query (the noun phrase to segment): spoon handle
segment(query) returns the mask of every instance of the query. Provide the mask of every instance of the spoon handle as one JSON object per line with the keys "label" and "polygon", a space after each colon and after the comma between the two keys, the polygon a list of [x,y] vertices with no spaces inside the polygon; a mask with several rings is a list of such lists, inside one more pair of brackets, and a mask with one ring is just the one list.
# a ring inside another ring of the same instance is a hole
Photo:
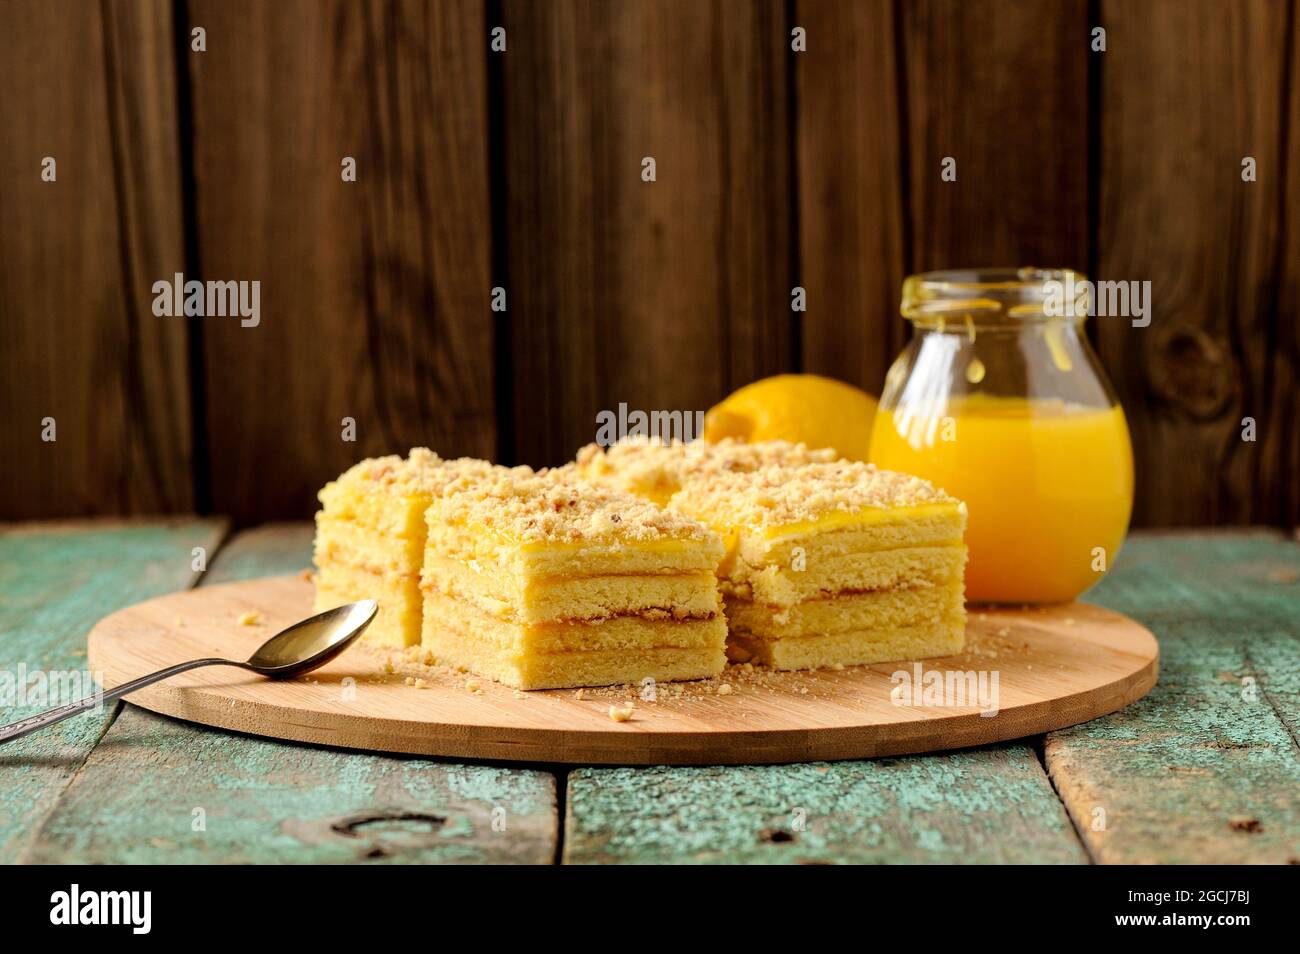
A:
{"label": "spoon handle", "polygon": [[156,682],[195,668],[210,665],[230,665],[246,667],[246,663],[218,658],[204,658],[181,663],[127,682],[113,688],[58,707],[50,709],[29,718],[0,727],[0,744],[9,741],[94,708]]}

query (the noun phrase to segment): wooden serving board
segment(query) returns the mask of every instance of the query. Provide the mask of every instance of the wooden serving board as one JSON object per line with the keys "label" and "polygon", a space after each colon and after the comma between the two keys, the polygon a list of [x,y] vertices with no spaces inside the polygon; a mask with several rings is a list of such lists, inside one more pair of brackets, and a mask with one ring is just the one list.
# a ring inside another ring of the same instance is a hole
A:
{"label": "wooden serving board", "polygon": [[[660,685],[653,700],[639,698],[630,721],[613,722],[609,706],[642,693],[608,689],[521,692],[439,668],[384,672],[383,657],[360,645],[301,681],[273,682],[235,668],[215,667],[196,670],[133,693],[130,702],[169,716],[252,734],[342,747],[449,757],[589,764],[746,764],[872,757],[964,747],[1043,733],[1109,714],[1143,696],[1157,682],[1158,646],[1149,630],[1123,615],[1086,603],[1036,609],[971,611],[965,654],[920,662],[922,688],[939,673],[983,673],[987,689],[996,672],[998,712],[984,716],[974,698],[898,698],[896,673],[918,674],[914,663],[892,663],[801,673],[729,670],[722,680]],[[89,636],[89,666],[110,686],[187,659],[212,656],[243,659],[280,628],[311,614],[312,587],[304,578],[289,575],[207,587],[152,599],[101,619]],[[262,615],[260,626],[238,622],[249,610]],[[725,695],[716,691],[723,680],[732,687]],[[406,684],[418,675],[426,687]]]}

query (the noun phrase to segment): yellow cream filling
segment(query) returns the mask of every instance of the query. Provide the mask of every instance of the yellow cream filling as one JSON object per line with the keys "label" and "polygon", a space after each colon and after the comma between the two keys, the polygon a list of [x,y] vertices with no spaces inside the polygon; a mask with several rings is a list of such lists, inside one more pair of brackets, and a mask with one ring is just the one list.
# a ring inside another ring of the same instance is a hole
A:
{"label": "yellow cream filling", "polygon": [[[615,541],[619,546],[644,552],[663,553],[678,553],[707,547],[707,540],[690,540],[666,539],[653,541]],[[509,545],[517,545],[519,550],[524,553],[551,552],[566,552],[599,547],[605,544],[588,541],[564,542],[545,542],[541,541],[516,544],[512,541],[502,540]]]}
{"label": "yellow cream filling", "polygon": [[908,507],[882,508],[870,507],[851,512],[837,511],[813,520],[790,523],[767,528],[761,532],[762,539],[770,541],[849,526],[864,525],[945,515],[958,512],[961,504],[957,502],[929,504]]}
{"label": "yellow cream filling", "polygon": [[517,550],[522,553],[573,552],[585,549],[610,549],[617,547],[653,553],[678,553],[709,548],[710,542],[706,539],[685,539],[673,538],[645,541],[611,539],[596,541],[589,540],[573,541],[538,541],[522,542],[517,537],[493,528],[456,523],[448,525],[467,536],[487,536],[500,548]]}

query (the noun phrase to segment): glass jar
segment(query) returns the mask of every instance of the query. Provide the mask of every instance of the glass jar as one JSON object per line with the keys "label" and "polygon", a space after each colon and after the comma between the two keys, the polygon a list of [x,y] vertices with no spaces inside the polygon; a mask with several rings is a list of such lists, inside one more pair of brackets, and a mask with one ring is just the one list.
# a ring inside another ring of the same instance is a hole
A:
{"label": "glass jar", "polygon": [[1111,567],[1127,531],[1133,496],[1132,453],[1126,419],[1082,331],[1091,287],[1079,272],[1025,268],[934,272],[911,276],[904,282],[901,310],[916,332],[888,372],[873,430],[870,459],[882,468],[919,474],[968,504],[966,599],[979,602],[1028,603],[1071,601],[1094,583]]}

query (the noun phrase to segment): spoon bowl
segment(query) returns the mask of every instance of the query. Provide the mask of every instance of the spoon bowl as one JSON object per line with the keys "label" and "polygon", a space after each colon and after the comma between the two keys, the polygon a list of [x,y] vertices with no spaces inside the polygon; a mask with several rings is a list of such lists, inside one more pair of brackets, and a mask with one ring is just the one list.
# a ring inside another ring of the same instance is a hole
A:
{"label": "spoon bowl", "polygon": [[288,678],[309,672],[331,661],[351,645],[375,618],[378,608],[376,600],[362,600],[325,611],[286,628],[262,644],[246,662],[247,667],[269,678]]}

